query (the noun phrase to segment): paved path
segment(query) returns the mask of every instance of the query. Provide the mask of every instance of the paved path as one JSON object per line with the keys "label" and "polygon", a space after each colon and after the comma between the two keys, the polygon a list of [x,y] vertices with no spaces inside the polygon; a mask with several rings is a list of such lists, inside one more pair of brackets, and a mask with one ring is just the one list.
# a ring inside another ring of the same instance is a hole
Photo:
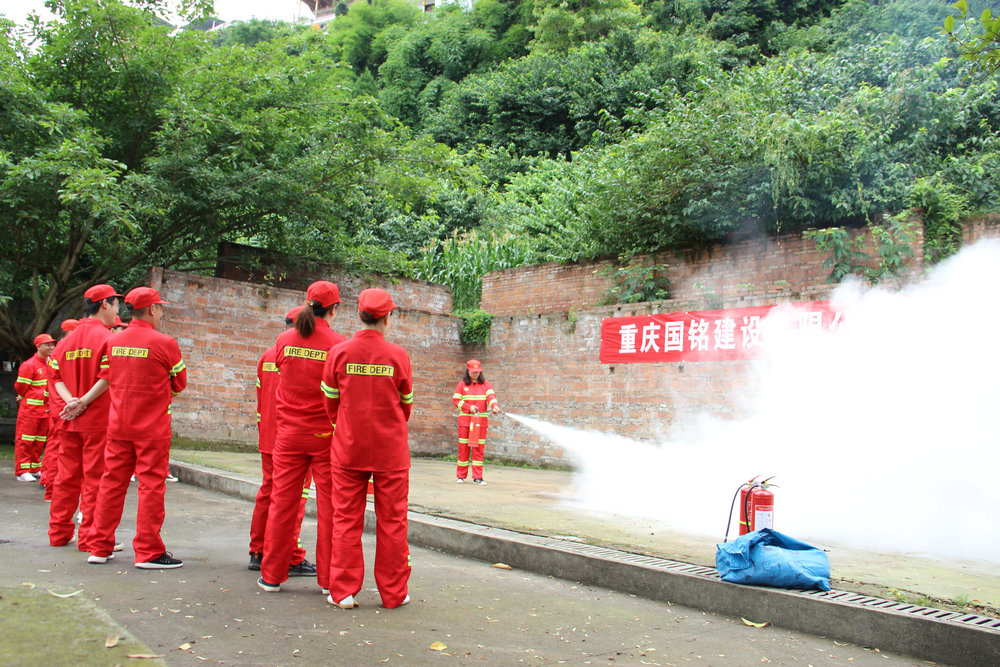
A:
{"label": "paved path", "polygon": [[[582,513],[563,501],[572,486],[572,472],[511,467],[487,466],[487,486],[481,487],[454,484],[454,463],[414,459],[411,473],[410,508],[414,511],[539,535],[567,537],[597,545],[711,567],[715,567],[715,542],[722,540],[679,534],[647,521],[618,516],[596,516]],[[897,554],[878,554],[824,544],[829,551],[834,588],[892,600],[903,599],[910,603],[932,606],[958,601],[1000,609],[1000,570],[982,563],[945,561]],[[172,458],[239,473],[260,480],[259,456],[253,453],[173,451]],[[724,514],[719,521],[720,529],[725,520]]]}
{"label": "paved path", "polygon": [[[379,607],[370,571],[357,610],[349,612],[328,607],[312,579],[292,579],[280,594],[263,594],[255,585],[255,575],[244,568],[251,503],[183,484],[168,484],[165,541],[186,566],[172,571],[145,571],[134,568],[130,546],[134,517],[134,490],[126,504],[126,514],[118,536],[127,546],[117,559],[103,566],[91,565],[74,547],[50,548],[44,533],[48,507],[36,485],[18,483],[3,475],[0,484],[0,660],[6,665],[113,664],[152,664],[157,659],[128,659],[128,655],[158,655],[168,665],[456,664],[521,665],[565,664],[728,665],[918,665],[924,662],[771,627],[755,628],[730,618],[521,571],[493,568],[491,564],[424,549],[413,549],[412,604],[390,612]],[[505,492],[498,469],[485,489],[463,486],[456,493]],[[307,544],[315,538],[315,523],[307,519],[303,533]],[[366,535],[366,554],[370,565],[373,546]],[[119,637],[117,646],[105,648],[107,637]]]}

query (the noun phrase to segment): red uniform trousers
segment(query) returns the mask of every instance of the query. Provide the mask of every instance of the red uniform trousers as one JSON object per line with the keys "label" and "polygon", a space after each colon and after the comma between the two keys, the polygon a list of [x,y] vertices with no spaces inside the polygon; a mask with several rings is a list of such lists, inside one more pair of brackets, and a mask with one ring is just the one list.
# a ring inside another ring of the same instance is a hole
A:
{"label": "red uniform trousers", "polygon": [[[251,521],[250,536],[250,553],[263,553],[265,542],[266,527],[271,501],[271,496],[273,485],[273,463],[272,454],[261,452],[262,482],[257,495]],[[301,544],[300,537],[301,524],[304,517],[306,503],[308,498],[312,478],[311,473],[307,472],[302,491],[293,539],[294,547],[292,551],[290,565],[297,565],[305,559],[306,551]]]}
{"label": "red uniform trousers", "polygon": [[472,416],[463,415],[458,418],[458,451],[457,478],[463,479],[467,477],[471,462],[472,479],[483,479],[483,473],[485,442],[488,426],[488,419],[484,418],[480,420],[479,440],[474,443],[469,442],[469,434]]}
{"label": "red uniform trousers", "polygon": [[374,576],[384,607],[393,608],[400,606],[407,595],[408,581],[411,571],[407,537],[408,524],[407,515],[409,470],[371,472],[346,469],[334,466],[332,470],[333,488],[333,514],[332,549],[329,586],[331,596],[336,602],[358,593],[362,587],[365,569],[362,545],[368,479],[374,477],[374,499],[376,519],[376,546]]}
{"label": "red uniform trousers", "polygon": [[299,525],[297,518],[306,477],[311,469],[316,489],[317,517],[317,541],[315,553],[317,572],[317,582],[321,588],[328,588],[329,561],[331,544],[330,529],[331,500],[330,453],[331,433],[320,436],[295,434],[286,436],[278,435],[272,455],[273,468],[269,510],[267,519],[260,577],[268,584],[279,584],[287,580],[294,546],[294,535]]}
{"label": "red uniform trousers", "polygon": [[48,428],[48,415],[44,414],[40,417],[24,416],[19,412],[15,427],[16,434],[15,445],[15,475],[27,473],[35,474],[40,472],[41,462],[41,456],[45,446]]}
{"label": "red uniform trousers", "polygon": [[48,533],[51,546],[64,546],[72,540],[75,526],[73,519],[78,507],[83,515],[78,533],[77,544],[80,551],[91,552],[94,523],[94,511],[104,467],[106,431],[86,432],[72,432],[62,427],[61,432],[61,443],[58,461],[59,468],[53,490]]}
{"label": "red uniform trousers", "polygon": [[104,473],[101,479],[98,499],[95,510],[93,537],[89,542],[91,555],[107,556],[112,553],[115,542],[115,532],[122,518],[125,500],[133,470],[138,480],[138,499],[135,537],[132,542],[136,563],[152,561],[166,551],[160,533],[165,516],[164,500],[168,467],[170,439],[146,441],[127,441],[108,438],[106,448]]}
{"label": "red uniform trousers", "polygon": [[49,419],[47,436],[41,470],[41,482],[45,487],[44,499],[52,501],[54,485],[58,476],[58,461],[65,422],[58,415],[54,416],[50,414]]}

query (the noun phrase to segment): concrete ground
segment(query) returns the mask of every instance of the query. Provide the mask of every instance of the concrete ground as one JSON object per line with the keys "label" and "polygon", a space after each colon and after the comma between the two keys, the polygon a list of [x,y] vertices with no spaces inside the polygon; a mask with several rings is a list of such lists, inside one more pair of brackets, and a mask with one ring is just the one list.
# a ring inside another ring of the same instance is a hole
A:
{"label": "concrete ground", "polygon": [[[454,484],[454,462],[414,459],[410,484],[410,510],[543,536],[569,538],[598,545],[715,568],[715,540],[672,532],[652,523],[619,516],[595,516],[583,514],[561,500],[573,483],[571,472],[488,465],[486,487]],[[894,600],[979,613],[996,613],[1000,608],[1000,572],[984,563],[944,561],[905,555],[870,553],[828,545],[833,588]],[[250,478],[260,479],[259,455],[250,453],[173,450],[173,459],[237,473]]]}
{"label": "concrete ground", "polygon": [[[251,502],[183,484],[168,484],[164,540],[185,567],[162,572],[135,569],[129,545],[134,525],[134,485],[118,535],[127,547],[106,565],[90,565],[74,546],[49,548],[45,534],[48,505],[42,501],[40,487],[0,477],[0,662],[7,665],[225,664],[229,665],[398,664],[563,664],[728,665],[918,665],[926,662],[767,626],[756,628],[740,620],[522,571],[426,549],[413,549],[412,604],[392,611],[381,609],[369,570],[358,610],[344,611],[327,606],[313,579],[292,578],[277,595],[262,593],[245,567]],[[561,473],[492,469],[487,487],[431,485],[445,464],[420,465],[415,469],[414,502],[462,509],[466,519],[494,516],[501,501],[524,506],[514,523],[552,514],[547,525],[579,529],[568,515],[538,506]],[[307,518],[302,535],[312,554],[316,523]],[[365,547],[370,569],[373,545],[366,535]],[[534,486],[513,485],[515,479],[535,479]]]}

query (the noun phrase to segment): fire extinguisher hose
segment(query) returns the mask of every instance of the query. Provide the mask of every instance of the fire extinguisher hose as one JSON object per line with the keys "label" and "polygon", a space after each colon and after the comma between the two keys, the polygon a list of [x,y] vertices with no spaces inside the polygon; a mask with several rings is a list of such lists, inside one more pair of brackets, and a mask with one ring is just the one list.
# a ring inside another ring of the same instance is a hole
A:
{"label": "fire extinguisher hose", "polygon": [[723,541],[724,543],[728,541],[728,535],[731,525],[731,520],[734,507],[740,492],[743,488],[748,486],[748,483],[744,483],[739,486],[734,494],[732,502],[725,532],[724,540]]}

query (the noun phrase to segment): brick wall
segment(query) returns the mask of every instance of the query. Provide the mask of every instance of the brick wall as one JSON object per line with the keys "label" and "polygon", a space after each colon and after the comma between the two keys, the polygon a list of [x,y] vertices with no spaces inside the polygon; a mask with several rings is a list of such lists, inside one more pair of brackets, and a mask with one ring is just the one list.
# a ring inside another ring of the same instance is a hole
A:
{"label": "brick wall", "polygon": [[[704,413],[726,418],[740,415],[740,396],[747,392],[748,367],[745,362],[601,365],[598,360],[601,320],[608,317],[747,306],[821,299],[829,296],[828,271],[811,241],[790,237],[777,240],[754,240],[699,253],[663,255],[656,260],[667,264],[673,292],[670,300],[631,305],[595,306],[608,286],[596,273],[604,264],[540,265],[493,273],[484,279],[483,308],[495,314],[488,345],[464,347],[458,341],[459,320],[451,315],[450,295],[445,287],[404,280],[386,286],[402,309],[389,337],[409,350],[414,373],[416,400],[410,426],[413,453],[452,453],[455,446],[455,422],[451,396],[468,357],[480,358],[504,410],[566,425],[645,439],[668,433],[677,423]],[[251,443],[256,441],[254,375],[258,357],[283,329],[283,313],[304,299],[302,291],[268,287],[247,282],[155,270],[150,283],[175,304],[168,306],[164,329],[178,338],[189,367],[189,388],[174,403],[174,428],[179,435]],[[491,420],[486,456],[567,465],[563,452],[506,417]],[[355,329],[356,295],[371,282],[342,276],[329,277],[340,285],[343,303],[333,328],[348,335]],[[968,227],[965,242],[996,235],[1000,222],[995,215]]]}
{"label": "brick wall", "polygon": [[[699,251],[661,253],[648,258],[653,263],[665,265],[665,270],[657,273],[669,280],[671,301],[689,303],[714,304],[725,303],[731,306],[761,299],[780,299],[824,289],[829,270],[822,267],[825,257],[818,252],[814,241],[795,236],[777,238],[758,238]],[[615,264],[610,260],[563,266],[553,263],[490,273],[484,277],[482,309],[494,313],[547,313],[594,307],[602,303],[613,281],[607,273]],[[922,259],[921,245],[918,238],[914,245],[915,265],[919,266]]]}
{"label": "brick wall", "polygon": [[[257,443],[255,377],[257,360],[284,329],[284,313],[304,301],[304,292],[238,281],[153,269],[149,281],[171,305],[167,306],[162,330],[177,338],[188,367],[188,389],[176,398],[173,407],[173,430],[177,435],[208,440],[247,443]],[[451,302],[448,288],[419,281],[402,281],[380,285],[389,291],[400,308],[387,338],[408,350],[414,374],[416,400],[410,423],[411,450],[417,453],[448,453],[454,448],[452,392],[463,370],[464,353],[458,341],[458,320],[450,315]],[[348,337],[360,327],[356,315],[356,295],[373,282],[340,276],[328,277],[340,286],[342,302],[332,328]]]}

